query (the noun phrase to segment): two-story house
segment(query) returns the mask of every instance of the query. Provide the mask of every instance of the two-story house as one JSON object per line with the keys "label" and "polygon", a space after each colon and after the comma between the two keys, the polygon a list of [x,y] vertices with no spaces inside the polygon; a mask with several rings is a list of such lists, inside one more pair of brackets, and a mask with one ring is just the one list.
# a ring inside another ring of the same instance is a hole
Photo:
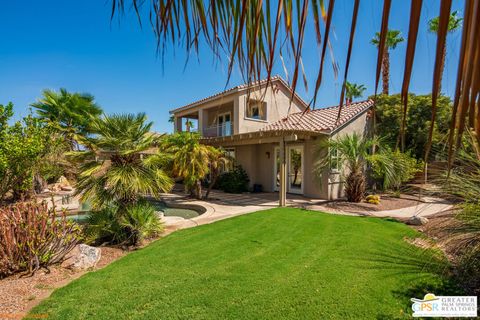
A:
{"label": "two-story house", "polygon": [[[251,186],[257,184],[262,186],[263,191],[270,192],[278,191],[282,180],[281,168],[285,167],[285,188],[287,192],[306,195],[310,197],[326,199],[334,199],[343,195],[342,176],[342,168],[328,151],[319,149],[322,139],[329,139],[339,135],[355,132],[366,135],[369,125],[369,110],[373,105],[373,101],[369,100],[350,104],[343,107],[340,117],[337,122],[338,107],[309,110],[306,102],[293,91],[281,77],[273,77],[267,85],[266,79],[253,84],[237,86],[171,111],[174,117],[174,131],[185,130],[185,119],[196,119],[198,130],[202,138],[202,143],[224,147],[235,159],[237,164],[241,165],[249,175]],[[315,169],[320,157],[331,157],[331,167],[319,171]]]}

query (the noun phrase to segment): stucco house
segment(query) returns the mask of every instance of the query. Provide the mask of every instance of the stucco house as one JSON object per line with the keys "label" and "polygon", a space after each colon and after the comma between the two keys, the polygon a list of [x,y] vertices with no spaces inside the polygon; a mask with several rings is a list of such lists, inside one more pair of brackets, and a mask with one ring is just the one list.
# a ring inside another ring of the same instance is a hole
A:
{"label": "stucco house", "polygon": [[[356,132],[363,135],[368,133],[370,121],[370,110],[374,101],[368,100],[344,105],[339,119],[337,122],[338,106],[312,110],[308,110],[308,104],[296,94],[292,98],[292,90],[284,80],[278,76],[272,78],[268,84],[266,79],[249,85],[240,85],[170,111],[174,119],[174,131],[185,130],[186,119],[195,119],[197,129],[202,138],[202,143],[222,147],[228,151],[249,175],[251,187],[255,184],[262,186],[263,191],[270,192],[279,191],[281,159],[285,159],[286,192],[305,195],[309,197],[325,199],[333,199],[343,196],[342,173],[343,168],[337,162],[333,154],[318,147],[323,139],[331,139],[344,134]],[[314,169],[319,157],[330,157],[330,168],[325,168],[320,172]],[[282,149],[286,158],[281,158]]]}

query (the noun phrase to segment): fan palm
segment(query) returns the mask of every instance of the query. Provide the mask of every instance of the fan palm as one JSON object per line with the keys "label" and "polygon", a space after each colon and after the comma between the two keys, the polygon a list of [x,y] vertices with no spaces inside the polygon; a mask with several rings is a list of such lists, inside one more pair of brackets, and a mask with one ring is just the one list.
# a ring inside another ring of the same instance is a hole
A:
{"label": "fan palm", "polygon": [[80,172],[77,185],[77,193],[81,195],[82,199],[90,202],[93,208],[100,208],[112,203],[119,206],[120,211],[124,208],[136,203],[141,195],[149,194],[157,197],[162,192],[168,192],[172,186],[172,179],[161,169],[164,160],[160,154],[149,154],[159,138],[150,132],[152,122],[146,122],[146,116],[143,112],[136,115],[130,114],[104,116],[92,121],[91,126],[93,137],[83,137],[82,143],[89,149],[85,152],[74,152],[75,158],[80,161]]}
{"label": "fan palm", "polygon": [[45,120],[54,125],[62,133],[73,150],[76,143],[75,136],[79,134],[84,135],[89,132],[89,125],[92,119],[100,116],[102,109],[94,102],[94,98],[91,94],[75,93],[71,93],[62,87],[59,92],[48,90],[43,91],[43,97],[36,102],[31,104],[37,111],[38,118]]}
{"label": "fan palm", "polygon": [[[454,11],[449,17],[448,25],[447,29],[448,33],[452,33],[456,31],[461,28],[463,18],[458,16],[458,11]],[[428,21],[429,31],[433,33],[437,34],[439,30],[439,17],[435,17]],[[443,44],[442,54],[440,70],[440,80],[439,84],[440,86],[439,90],[441,90],[441,82],[442,80],[446,57],[446,43]]]}
{"label": "fan palm", "polygon": [[183,179],[186,188],[199,199],[202,195],[201,181],[209,172],[209,160],[211,159],[212,147],[200,143],[199,139],[200,137],[197,133],[185,132],[178,132],[167,137],[164,141],[162,145],[167,152],[170,153],[173,160],[172,169],[174,175]]}
{"label": "fan palm", "polygon": [[317,168],[321,170],[330,165],[328,157],[325,157],[321,150],[329,150],[330,154],[336,154],[339,165],[344,167],[346,173],[345,182],[345,193],[348,201],[353,202],[360,202],[363,198],[365,193],[366,185],[365,169],[371,157],[371,152],[373,147],[378,145],[378,140],[375,138],[369,138],[363,137],[356,133],[341,136],[335,139],[330,139],[326,141],[322,141],[319,146],[317,158],[319,159],[317,163]]}
{"label": "fan palm", "polygon": [[[386,37],[385,45],[385,49],[383,53],[382,62],[382,93],[388,95],[389,93],[390,66],[390,62],[389,49],[395,49],[398,44],[404,41],[404,39],[401,35],[401,32],[398,30],[388,30]],[[381,33],[377,32],[374,37],[370,42],[378,47],[380,44],[380,34]]]}
{"label": "fan palm", "polygon": [[362,84],[351,83],[347,81],[345,85],[346,85],[346,100],[347,104],[352,103],[353,99],[358,98],[363,96],[363,93],[366,89],[366,87]]}

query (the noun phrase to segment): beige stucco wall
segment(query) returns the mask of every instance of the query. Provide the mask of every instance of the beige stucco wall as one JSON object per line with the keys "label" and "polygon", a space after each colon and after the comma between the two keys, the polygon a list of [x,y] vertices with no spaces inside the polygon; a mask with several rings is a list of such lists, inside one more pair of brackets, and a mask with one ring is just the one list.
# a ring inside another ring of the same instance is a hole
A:
{"label": "beige stucco wall", "polygon": [[[258,131],[267,124],[275,122],[285,117],[289,114],[299,112],[304,109],[300,102],[296,98],[290,103],[290,93],[283,85],[275,84],[273,86],[269,86],[265,92],[265,88],[260,88],[256,90],[248,92],[244,92],[239,95],[238,104],[239,102],[238,115],[236,119],[238,123],[238,133],[242,133]],[[247,102],[248,98],[256,100],[262,100],[267,104],[266,120],[259,120],[247,118],[246,113]]]}

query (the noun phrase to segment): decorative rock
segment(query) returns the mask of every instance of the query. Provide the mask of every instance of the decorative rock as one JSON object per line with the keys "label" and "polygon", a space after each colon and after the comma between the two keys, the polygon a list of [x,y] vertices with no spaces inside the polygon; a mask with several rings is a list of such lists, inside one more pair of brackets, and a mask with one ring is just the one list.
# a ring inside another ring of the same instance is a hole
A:
{"label": "decorative rock", "polygon": [[73,188],[70,186],[60,186],[60,189],[63,191],[73,191]]}
{"label": "decorative rock", "polygon": [[77,254],[73,258],[73,262],[70,267],[77,270],[82,270],[92,268],[96,266],[101,257],[101,249],[83,244],[79,244]]}
{"label": "decorative rock", "polygon": [[407,222],[407,224],[412,225],[418,226],[422,225],[426,225],[424,224],[428,223],[428,219],[424,217],[418,216],[412,216]]}

